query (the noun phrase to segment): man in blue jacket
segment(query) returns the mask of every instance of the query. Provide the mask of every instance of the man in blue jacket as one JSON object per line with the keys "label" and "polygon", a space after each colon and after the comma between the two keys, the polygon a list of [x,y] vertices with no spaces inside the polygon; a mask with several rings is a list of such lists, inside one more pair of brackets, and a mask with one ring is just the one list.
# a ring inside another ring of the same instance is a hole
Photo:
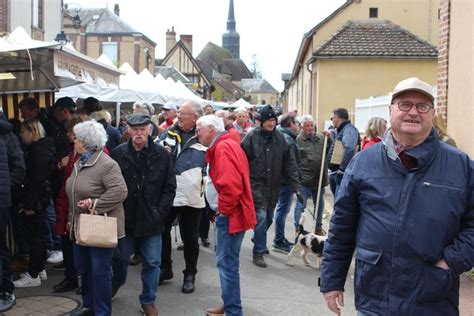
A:
{"label": "man in blue jacket", "polygon": [[320,286],[329,309],[340,315],[346,277],[355,250],[355,273],[354,277],[355,303],[359,315],[459,315],[459,275],[474,266],[474,164],[466,154],[439,141],[432,123],[435,114],[432,86],[416,78],[409,78],[398,83],[394,90],[390,107],[391,130],[386,133],[383,141],[363,151],[354,157],[346,169],[336,200],[321,270]]}

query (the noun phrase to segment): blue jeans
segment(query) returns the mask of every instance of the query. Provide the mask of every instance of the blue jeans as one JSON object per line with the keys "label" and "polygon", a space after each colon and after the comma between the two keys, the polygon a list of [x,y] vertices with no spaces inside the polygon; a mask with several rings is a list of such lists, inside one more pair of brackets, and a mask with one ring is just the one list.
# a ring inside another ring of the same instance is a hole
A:
{"label": "blue jeans", "polygon": [[[141,273],[142,285],[142,292],[139,298],[140,304],[153,304],[155,303],[160,273],[161,254],[162,244],[162,234],[156,234],[149,236],[139,238],[141,247],[142,263]],[[126,280],[129,265],[130,257],[134,252],[135,238],[131,236],[125,236],[119,240],[117,250],[119,254],[119,259],[115,258],[113,266],[113,284],[120,286],[124,284]]]}
{"label": "blue jeans", "polygon": [[335,201],[337,197],[336,195],[343,177],[343,174],[338,174],[337,172],[333,172],[331,173],[330,174],[329,179],[331,191],[334,197],[334,199]]}
{"label": "blue jeans", "polygon": [[257,223],[254,229],[254,233],[253,242],[254,240],[253,255],[254,257],[263,256],[267,248],[267,229],[271,226],[273,215],[273,209],[268,210],[260,208],[256,209],[256,213]]}
{"label": "blue jeans", "polygon": [[75,265],[78,272],[81,277],[83,307],[95,309],[94,310],[96,316],[108,316],[112,315],[112,308],[111,303],[112,297],[112,262],[113,248],[107,248],[89,247],[78,245],[74,243],[74,248],[73,252]]}
{"label": "blue jeans", "polygon": [[[303,204],[297,201],[295,208],[294,221],[294,225],[296,229],[298,228],[302,212],[304,212],[306,207],[308,198],[309,198],[311,194],[314,206],[312,214],[316,214],[316,228],[322,228],[322,217],[324,210],[325,205],[324,198],[325,192],[325,188],[321,186],[319,205],[317,209],[317,214],[316,210],[317,190],[302,185],[300,192],[303,200]],[[304,230],[308,230],[307,226]],[[308,223],[305,224],[308,226]]]}
{"label": "blue jeans", "polygon": [[46,220],[47,234],[46,238],[47,242],[47,249],[50,250],[60,250],[62,249],[61,244],[61,240],[59,236],[55,234],[54,225],[55,227],[56,220],[56,216],[54,203],[52,198],[50,198],[47,209],[46,216]]}
{"label": "blue jeans", "polygon": [[225,314],[229,316],[238,315],[243,315],[242,311],[240,291],[239,258],[240,251],[245,231],[233,234],[228,234],[229,224],[228,217],[220,216],[216,216],[216,262],[219,273],[221,285],[222,297],[224,304]]}
{"label": "blue jeans", "polygon": [[285,222],[291,206],[293,195],[293,191],[290,186],[282,186],[281,189],[278,203],[275,210],[275,236],[273,242],[276,243],[281,243],[285,241],[285,232],[284,234],[285,227]]}

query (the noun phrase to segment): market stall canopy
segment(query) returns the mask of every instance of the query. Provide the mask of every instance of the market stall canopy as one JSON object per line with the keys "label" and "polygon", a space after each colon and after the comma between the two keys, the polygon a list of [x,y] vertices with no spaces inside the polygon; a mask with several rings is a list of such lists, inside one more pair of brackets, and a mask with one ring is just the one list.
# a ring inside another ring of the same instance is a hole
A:
{"label": "market stall canopy", "polygon": [[230,105],[230,107],[235,108],[243,108],[248,109],[254,107],[254,106],[246,101],[242,98],[239,99],[239,100],[234,103]]}
{"label": "market stall canopy", "polygon": [[44,42],[34,40],[19,26],[10,35],[0,38],[0,94],[28,92],[57,91],[62,87],[66,87],[85,82],[95,84],[102,82],[108,85],[118,85],[120,71],[80,53],[75,51],[71,46],[64,46],[54,42]]}

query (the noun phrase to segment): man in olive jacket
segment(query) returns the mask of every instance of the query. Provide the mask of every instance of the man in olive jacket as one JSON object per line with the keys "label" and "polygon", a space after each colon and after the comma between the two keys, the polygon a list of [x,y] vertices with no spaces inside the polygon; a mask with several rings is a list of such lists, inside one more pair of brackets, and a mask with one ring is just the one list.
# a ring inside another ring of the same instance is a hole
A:
{"label": "man in olive jacket", "polygon": [[[311,115],[306,115],[302,117],[301,124],[302,128],[300,133],[296,139],[300,153],[301,159],[300,169],[301,193],[302,201],[297,201],[295,208],[294,221],[295,229],[298,229],[301,213],[305,210],[308,198],[312,196],[314,208],[313,213],[316,218],[316,235],[326,236],[326,233],[322,227],[322,215],[325,207],[324,202],[325,188],[328,184],[327,162],[324,166],[322,184],[321,182],[319,205],[316,207],[317,193],[321,174],[321,170],[324,146],[324,136],[321,134],[316,134],[315,122]],[[328,136],[328,143],[326,148],[330,148],[331,142]]]}
{"label": "man in olive jacket", "polygon": [[254,235],[253,262],[256,266],[264,268],[267,266],[264,260],[263,255],[268,251],[267,244],[267,229],[272,224],[273,213],[280,194],[282,175],[286,175],[293,192],[298,192],[299,188],[298,169],[294,155],[289,149],[289,145],[281,132],[275,130],[276,124],[276,114],[270,105],[266,105],[260,112],[261,118],[261,125],[248,132],[242,141],[242,146],[248,158],[250,170],[250,178],[254,202],[257,218],[257,224],[254,230]]}
{"label": "man in olive jacket", "polygon": [[136,113],[128,116],[128,131],[130,138],[128,142],[121,145],[112,151],[111,155],[119,164],[128,189],[128,196],[124,203],[126,236],[120,239],[117,248],[120,253],[120,260],[114,259],[113,295],[117,292],[118,288],[125,283],[130,257],[134,250],[135,238],[139,238],[141,242],[142,264],[142,280],[143,286],[142,293],[139,298],[145,315],[159,315],[154,305],[159,280],[162,242],[162,233],[164,229],[164,220],[168,214],[174,198],[176,189],[176,183],[173,160],[170,154],[161,146],[155,143],[149,135],[151,127],[149,115],[142,113]]}

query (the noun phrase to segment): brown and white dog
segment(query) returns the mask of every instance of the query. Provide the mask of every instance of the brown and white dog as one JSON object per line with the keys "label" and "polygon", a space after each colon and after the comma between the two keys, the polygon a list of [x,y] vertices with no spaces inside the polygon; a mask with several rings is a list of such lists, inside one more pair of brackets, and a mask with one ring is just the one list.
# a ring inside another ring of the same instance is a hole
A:
{"label": "brown and white dog", "polygon": [[292,259],[292,258],[298,254],[301,254],[303,261],[306,265],[310,265],[310,262],[308,260],[308,254],[312,253],[316,255],[316,268],[319,269],[321,263],[324,246],[324,243],[328,236],[319,236],[304,230],[304,224],[307,212],[303,212],[301,216],[298,231],[297,237],[295,239],[295,243],[288,255],[287,265],[292,266],[294,265]]}

